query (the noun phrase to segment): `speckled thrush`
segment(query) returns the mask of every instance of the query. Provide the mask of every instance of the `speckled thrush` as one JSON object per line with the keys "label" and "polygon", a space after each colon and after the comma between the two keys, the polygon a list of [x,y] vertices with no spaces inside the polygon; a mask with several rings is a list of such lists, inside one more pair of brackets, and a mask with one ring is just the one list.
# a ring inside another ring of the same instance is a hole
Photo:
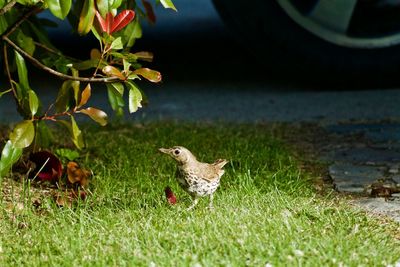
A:
{"label": "speckled thrush", "polygon": [[210,196],[210,203],[209,207],[213,208],[213,195],[220,184],[220,178],[224,173],[223,166],[228,163],[228,160],[220,159],[211,164],[207,163],[199,162],[193,154],[187,149],[181,146],[176,146],[167,149],[165,148],[158,149],[163,153],[167,154],[177,161],[178,167],[176,177],[179,184],[193,199],[193,204],[188,208],[189,210],[195,207],[198,203],[199,197]]}

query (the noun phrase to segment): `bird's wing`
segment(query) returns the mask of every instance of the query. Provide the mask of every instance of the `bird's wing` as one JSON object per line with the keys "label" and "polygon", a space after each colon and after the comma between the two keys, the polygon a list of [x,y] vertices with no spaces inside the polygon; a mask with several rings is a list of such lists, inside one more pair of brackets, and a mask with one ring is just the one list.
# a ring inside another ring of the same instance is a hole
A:
{"label": "bird's wing", "polygon": [[221,169],[230,161],[223,159],[219,159],[217,160],[213,163],[211,164],[213,165],[220,169]]}
{"label": "bird's wing", "polygon": [[210,182],[219,178],[223,175],[224,171],[220,168],[213,164],[202,163],[197,167],[198,176],[207,181]]}

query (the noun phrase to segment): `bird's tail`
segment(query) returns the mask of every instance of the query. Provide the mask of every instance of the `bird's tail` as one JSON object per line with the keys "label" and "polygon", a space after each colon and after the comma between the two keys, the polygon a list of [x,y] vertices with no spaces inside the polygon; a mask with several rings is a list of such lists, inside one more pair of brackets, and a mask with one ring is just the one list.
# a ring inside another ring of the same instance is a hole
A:
{"label": "bird's tail", "polygon": [[221,169],[230,161],[223,159],[219,159],[217,160],[212,164],[215,166]]}

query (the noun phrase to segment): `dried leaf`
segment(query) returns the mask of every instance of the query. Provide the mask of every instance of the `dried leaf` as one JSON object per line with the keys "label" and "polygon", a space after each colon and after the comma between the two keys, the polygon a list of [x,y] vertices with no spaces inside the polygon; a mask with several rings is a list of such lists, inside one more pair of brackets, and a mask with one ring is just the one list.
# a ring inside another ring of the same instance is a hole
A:
{"label": "dried leaf", "polygon": [[82,188],[86,188],[89,184],[89,179],[91,175],[91,172],[85,169],[80,168],[80,166],[75,162],[72,161],[67,164],[67,169],[68,181],[72,184],[79,184]]}
{"label": "dried leaf", "polygon": [[101,59],[101,52],[97,49],[95,48],[91,50],[90,53],[90,59]]}
{"label": "dried leaf", "polygon": [[89,82],[83,91],[82,91],[80,103],[79,103],[78,107],[80,107],[86,104],[88,101],[91,95],[91,87]]}
{"label": "dried leaf", "polygon": [[135,55],[139,61],[140,60],[150,62],[154,61],[153,60],[153,56],[154,57],[153,53],[145,51],[141,51],[141,52],[134,53],[133,55]]}
{"label": "dried leaf", "polygon": [[112,66],[108,65],[109,66],[105,66],[102,70],[103,73],[110,77],[117,77],[122,80],[125,80],[126,78],[119,69],[116,68]]}
{"label": "dried leaf", "polygon": [[160,72],[152,70],[148,68],[141,68],[136,70],[132,73],[139,75],[152,82],[157,83],[161,81],[162,77]]}
{"label": "dried leaf", "polygon": [[104,126],[106,125],[108,121],[108,117],[106,113],[103,111],[92,107],[88,107],[88,108],[80,110],[80,112],[85,114],[87,115],[102,126]]}

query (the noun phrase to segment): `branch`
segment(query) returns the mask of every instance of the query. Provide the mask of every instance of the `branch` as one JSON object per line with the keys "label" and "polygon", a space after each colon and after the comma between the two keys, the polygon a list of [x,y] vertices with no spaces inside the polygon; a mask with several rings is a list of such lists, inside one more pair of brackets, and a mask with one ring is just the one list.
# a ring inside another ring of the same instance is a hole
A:
{"label": "branch", "polygon": [[0,9],[0,16],[1,16],[10,10],[17,2],[16,0],[13,0],[11,1],[4,6],[4,7]]}
{"label": "branch", "polygon": [[[43,70],[49,73],[62,79],[79,81],[86,82],[96,82],[107,83],[121,81],[119,78],[113,77],[105,78],[83,77],[76,77],[64,74],[48,67],[43,64],[38,60],[33,57],[26,52],[9,39],[8,36],[12,33],[26,20],[31,16],[42,10],[41,8],[37,7],[30,10],[19,18],[17,22],[11,27],[2,35],[2,39],[19,52],[26,58],[31,61],[34,65]],[[2,10],[5,8],[1,9]]]}
{"label": "branch", "polygon": [[8,30],[4,33],[3,33],[2,37],[7,37],[12,33],[26,20],[31,16],[41,11],[42,11],[42,9],[38,7],[30,9],[28,12],[27,12],[21,16],[22,17],[18,19],[12,27],[8,28]]}
{"label": "branch", "polygon": [[46,66],[42,63],[36,59],[34,58],[14,43],[5,35],[1,38],[26,58],[31,61],[34,65],[43,70],[53,75],[65,80],[72,80],[86,82],[95,82],[108,83],[121,81],[122,80],[116,77],[103,78],[83,77],[76,77],[64,74]]}

